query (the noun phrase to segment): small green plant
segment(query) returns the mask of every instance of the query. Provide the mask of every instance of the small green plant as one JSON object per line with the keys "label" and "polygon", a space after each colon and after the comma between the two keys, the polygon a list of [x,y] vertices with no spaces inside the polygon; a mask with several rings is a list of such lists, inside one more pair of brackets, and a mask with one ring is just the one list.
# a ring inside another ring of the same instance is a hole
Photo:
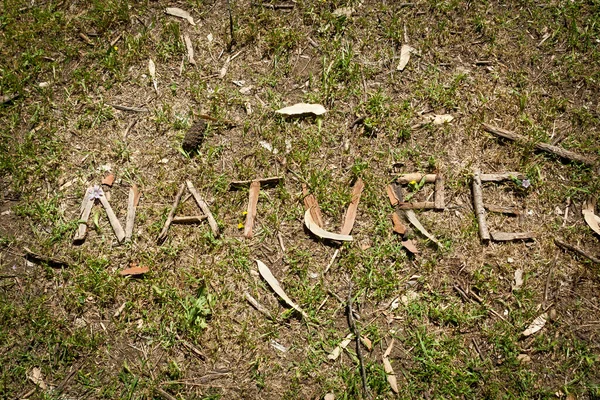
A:
{"label": "small green plant", "polygon": [[183,301],[180,302],[184,309],[186,321],[190,328],[204,330],[207,326],[206,320],[211,316],[214,303],[214,299],[205,286],[203,286],[198,289],[197,296],[189,296]]}

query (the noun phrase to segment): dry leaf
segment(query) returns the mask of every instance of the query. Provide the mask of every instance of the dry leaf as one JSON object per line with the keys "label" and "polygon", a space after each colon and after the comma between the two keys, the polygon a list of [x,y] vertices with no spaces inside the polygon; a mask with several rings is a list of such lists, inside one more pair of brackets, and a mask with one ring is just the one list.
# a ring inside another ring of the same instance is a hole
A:
{"label": "dry leaf", "polygon": [[406,215],[410,223],[416,227],[422,234],[435,243],[438,247],[442,247],[442,244],[438,241],[424,228],[417,218],[416,215],[413,210],[406,210]]}
{"label": "dry leaf", "polygon": [[527,328],[522,334],[523,336],[527,337],[541,330],[544,326],[546,322],[548,317],[546,313],[543,313],[543,314],[537,317]]}
{"label": "dry leaf", "polygon": [[101,183],[110,187],[112,187],[113,184],[115,180],[115,175],[112,173],[111,173],[105,177],[102,181]]}
{"label": "dry leaf", "polygon": [[514,274],[514,277],[513,290],[517,290],[520,289],[524,281],[523,280],[523,270],[521,269],[517,269]]}
{"label": "dry leaf", "polygon": [[165,9],[165,12],[169,15],[185,19],[192,25],[194,26],[196,25],[192,16],[186,11],[179,8],[171,7]]}
{"label": "dry leaf", "polygon": [[590,199],[583,204],[582,209],[582,213],[587,224],[596,234],[600,235],[600,228],[599,224],[600,218],[594,214],[594,201]]}
{"label": "dry leaf", "polygon": [[395,393],[399,393],[395,373],[388,358],[390,354],[394,344],[394,338],[392,340],[382,357],[382,359],[384,366],[384,370],[387,375],[387,380],[390,386]]}
{"label": "dry leaf", "polygon": [[402,241],[402,244],[407,250],[413,254],[418,254],[419,252],[416,246],[412,240],[404,240],[406,241]]}
{"label": "dry leaf", "polygon": [[335,400],[335,397],[334,393],[328,393],[324,396],[324,400]]}
{"label": "dry leaf", "polygon": [[396,212],[392,213],[393,231],[403,236],[406,232],[406,227],[402,222],[400,218]]}
{"label": "dry leaf", "polygon": [[273,275],[268,267],[264,263],[259,260],[256,260],[258,266],[259,272],[263,278],[271,287],[275,292],[278,295],[291,307],[300,313],[304,318],[308,319],[308,315],[296,304],[290,299],[280,285],[277,279]]}
{"label": "dry leaf", "polygon": [[142,275],[148,272],[150,268],[141,266],[135,266],[137,267],[133,267],[125,269],[119,272],[121,276],[133,276]]}
{"label": "dry leaf", "polygon": [[47,387],[47,386],[43,379],[41,371],[41,369],[37,367],[34,367],[31,371],[30,375],[28,376],[31,381],[41,389],[46,391]]}
{"label": "dry leaf", "polygon": [[291,116],[297,116],[310,114],[318,116],[325,114],[327,111],[322,105],[318,104],[313,104],[299,103],[292,106],[286,107],[274,112],[284,115]]}
{"label": "dry leaf", "polygon": [[361,336],[360,339],[363,345],[370,351],[372,350],[372,341],[366,337],[365,336]]}
{"label": "dry leaf", "polygon": [[156,76],[156,69],[155,64],[152,59],[149,59],[148,63],[148,67],[149,73],[152,79],[154,88],[157,93],[158,93],[157,83]]}
{"label": "dry leaf", "polygon": [[318,225],[313,219],[310,210],[306,210],[304,220],[306,226],[312,233],[321,238],[326,239],[341,241],[352,241],[353,237],[350,235],[343,235],[330,232],[326,231],[320,227]]}
{"label": "dry leaf", "polygon": [[444,115],[435,115],[435,116],[432,122],[433,122],[434,125],[441,125],[445,123],[448,123],[454,120],[454,118],[452,115],[446,114],[442,114]]}
{"label": "dry leaf", "polygon": [[126,306],[126,302],[124,302],[116,311],[113,316],[115,318],[120,317],[118,316],[122,313]]}
{"label": "dry leaf", "polygon": [[331,360],[336,360],[339,356],[341,353],[341,351],[347,347],[354,337],[355,336],[351,333],[350,333],[341,341],[339,345],[335,347],[333,351],[328,355],[328,359]]}
{"label": "dry leaf", "polygon": [[410,54],[413,49],[411,46],[404,44],[401,48],[400,61],[398,67],[397,65],[397,70],[402,71],[403,71],[406,66],[408,63],[410,58]]}
{"label": "dry leaf", "polygon": [[189,64],[196,65],[196,62],[194,58],[194,52],[193,45],[190,38],[186,33],[184,36],[184,41],[186,46]]}

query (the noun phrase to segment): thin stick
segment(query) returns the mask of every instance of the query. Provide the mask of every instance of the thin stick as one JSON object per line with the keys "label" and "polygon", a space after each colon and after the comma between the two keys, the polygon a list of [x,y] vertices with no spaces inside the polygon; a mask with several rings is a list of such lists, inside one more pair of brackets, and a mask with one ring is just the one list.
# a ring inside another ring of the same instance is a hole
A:
{"label": "thin stick", "polygon": [[148,109],[144,108],[129,107],[127,106],[111,104],[112,107],[116,109],[121,111],[134,112],[148,112]]}
{"label": "thin stick", "polygon": [[386,192],[391,205],[394,206],[398,204],[399,202],[399,200],[396,194],[392,185],[391,184],[386,186]]}
{"label": "thin stick", "polygon": [[488,211],[498,213],[508,214],[515,215],[519,215],[521,214],[520,210],[515,207],[510,207],[500,206],[496,205],[484,204],[484,208]]}
{"label": "thin stick", "polygon": [[123,135],[124,139],[127,138],[127,137],[131,130],[137,123],[140,120],[136,119],[130,123],[125,130]]}
{"label": "thin stick", "polygon": [[105,209],[110,223],[117,238],[118,242],[124,241],[125,236],[125,232],[122,227],[120,223],[108,201],[105,195],[103,193],[99,198],[101,203]]}
{"label": "thin stick", "polygon": [[600,264],[600,259],[597,258],[580,249],[570,245],[556,238],[554,240],[556,245],[564,249],[569,250],[578,254],[586,258],[595,263]]}
{"label": "thin stick", "polygon": [[330,261],[323,272],[323,275],[325,275],[329,270],[333,264],[341,249],[337,248],[334,253]]}
{"label": "thin stick", "polygon": [[437,208],[434,202],[399,202],[398,204],[398,208],[401,209],[405,210],[410,209],[433,209]]}
{"label": "thin stick", "polygon": [[177,400],[177,398],[160,388],[156,387],[155,386],[154,390],[156,393],[160,395],[163,399],[168,400]]}
{"label": "thin stick", "polygon": [[277,237],[281,248],[283,253],[285,253],[286,249],[284,245],[283,238],[280,232],[278,232]]}
{"label": "thin stick", "polygon": [[352,231],[355,221],[357,213],[358,206],[362,192],[365,186],[363,181],[359,178],[356,182],[353,189],[352,194],[352,199],[348,207],[342,227],[340,233],[344,235],[348,235]]}
{"label": "thin stick", "polygon": [[553,273],[553,271],[557,263],[558,256],[558,252],[556,252],[555,256],[552,263],[549,266],[546,280],[544,292],[544,301],[548,301],[548,296],[549,288]]}
{"label": "thin stick", "polygon": [[244,292],[244,295],[247,301],[258,311],[264,315],[269,319],[273,319],[271,315],[267,309],[263,306],[252,296],[247,292]]}
{"label": "thin stick", "polygon": [[172,221],[172,224],[194,224],[199,223],[207,219],[207,215],[199,215],[197,216],[188,216],[174,217]]}
{"label": "thin stick", "polygon": [[358,356],[361,373],[362,384],[363,394],[366,399],[368,396],[368,391],[366,373],[362,351],[360,341],[360,332],[355,323],[353,315],[352,296],[352,286],[351,284],[347,300],[347,313],[348,323],[351,331],[355,336],[357,356]]}
{"label": "thin stick", "polygon": [[185,184],[181,184],[178,191],[174,201],[172,207],[166,220],[162,230],[157,239],[157,243],[160,244],[166,239],[169,228],[175,215],[176,210],[180,202],[185,188]]}
{"label": "thin stick", "polygon": [[510,241],[525,240],[523,241],[529,240],[533,240],[535,237],[534,233],[530,232],[517,232],[513,233],[505,232],[491,232],[490,234],[492,240],[497,242]]}
{"label": "thin stick", "polygon": [[[535,143],[534,146],[536,149],[554,154],[564,159],[575,161],[592,166],[596,164],[596,160],[592,158],[581,155],[565,149],[545,143]],[[525,137],[504,129],[492,126],[484,123],[482,126],[484,130],[499,137],[514,141],[525,143],[529,142]]]}
{"label": "thin stick", "polygon": [[227,4],[229,17],[229,23],[230,33],[231,39],[227,50],[230,51],[235,43],[234,30],[234,26],[230,1],[231,0],[227,0]]}
{"label": "thin stick", "polygon": [[44,256],[34,252],[27,247],[23,247],[25,254],[25,258],[29,261],[38,264],[42,263],[46,264],[50,267],[55,268],[69,267],[70,266],[68,262],[57,258]]}
{"label": "thin stick", "polygon": [[260,189],[260,181],[254,181],[250,184],[249,193],[249,199],[247,208],[246,219],[244,229],[244,238],[253,238],[253,227],[257,212],[257,206]]}
{"label": "thin stick", "polygon": [[444,180],[443,175],[439,172],[436,176],[435,185],[435,189],[434,201],[435,209],[440,210],[444,210],[445,206]]}
{"label": "thin stick", "polygon": [[496,182],[509,181],[513,179],[519,179],[521,180],[527,178],[524,174],[517,172],[504,172],[506,173],[486,174],[480,174],[480,178],[482,182]]}
{"label": "thin stick", "polygon": [[412,173],[408,174],[402,175],[397,178],[397,182],[401,184],[407,184],[413,181],[417,182],[418,184],[425,176],[425,183],[434,183],[436,179],[436,174],[426,174],[426,175],[419,173]]}
{"label": "thin stick", "polygon": [[193,185],[191,181],[186,181],[188,189],[193,196],[196,202],[202,211],[207,217],[210,226],[213,233],[215,237],[219,237],[219,226],[209,208],[207,204],[201,197]]}
{"label": "thin stick", "polygon": [[191,65],[196,65],[196,62],[194,58],[194,52],[193,45],[189,36],[190,35],[184,34],[183,39],[184,37],[184,42],[187,50],[187,54],[188,60]]}
{"label": "thin stick", "polygon": [[131,239],[133,231],[136,209],[140,197],[140,193],[136,185],[133,185],[130,189],[129,193],[127,214],[125,230],[125,240],[128,241]]}
{"label": "thin stick", "polygon": [[86,191],[81,207],[81,211],[80,222],[78,229],[73,239],[73,244],[78,244],[84,240],[87,232],[87,223],[93,206],[96,200],[89,198],[94,188],[89,187]]}
{"label": "thin stick", "polygon": [[567,203],[565,209],[563,222],[562,227],[565,227],[568,219],[569,209],[571,203],[571,199],[569,196],[567,199]]}
{"label": "thin stick", "polygon": [[473,177],[472,189],[473,195],[474,210],[478,221],[480,238],[485,243],[489,242],[490,236],[486,221],[486,215],[485,210],[483,206],[482,191],[482,184],[479,171],[475,171]]}

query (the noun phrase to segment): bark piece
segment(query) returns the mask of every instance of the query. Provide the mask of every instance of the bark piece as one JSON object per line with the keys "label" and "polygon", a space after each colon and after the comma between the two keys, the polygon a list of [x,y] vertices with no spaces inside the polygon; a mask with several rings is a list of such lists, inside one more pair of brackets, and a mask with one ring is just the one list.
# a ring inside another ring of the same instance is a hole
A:
{"label": "bark piece", "polygon": [[295,116],[312,115],[319,116],[324,114],[328,111],[322,105],[318,104],[313,104],[299,103],[292,106],[286,107],[276,111],[276,113],[281,114],[287,116]]}
{"label": "bark piece", "polygon": [[135,266],[137,267],[133,267],[125,269],[118,273],[122,276],[137,276],[142,275],[148,272],[149,268],[148,267],[140,266]]}
{"label": "bark piece", "polygon": [[392,185],[387,185],[386,188],[386,192],[388,196],[390,203],[392,206],[396,206],[400,201],[396,194]]}
{"label": "bark piece", "polygon": [[340,241],[352,241],[353,237],[350,235],[343,235],[326,231],[317,225],[313,219],[310,210],[306,210],[304,220],[306,226],[312,233],[320,238],[325,239]]}
{"label": "bark piece", "polygon": [[87,231],[87,223],[93,206],[95,202],[95,199],[90,199],[90,195],[92,194],[93,188],[89,187],[86,191],[81,207],[80,223],[77,231],[74,236],[73,241],[74,244],[78,244],[82,242],[85,238]]}
{"label": "bark piece", "polygon": [[165,223],[162,230],[157,239],[158,244],[163,243],[166,238],[169,228],[172,222],[175,215],[176,210],[181,200],[181,198],[185,189],[185,184],[181,184],[178,191],[176,196],[169,214]]}
{"label": "bark piece", "polygon": [[261,187],[270,187],[278,185],[279,183],[283,181],[283,177],[279,176],[271,177],[251,180],[235,181],[230,182],[229,190],[234,190],[246,188],[249,188],[252,183],[256,181],[260,183]]}
{"label": "bark piece", "polygon": [[473,176],[472,191],[473,197],[474,209],[477,219],[479,228],[479,232],[481,240],[485,243],[489,242],[490,238],[490,234],[487,226],[486,217],[486,213],[483,205],[482,190],[482,184],[479,171],[475,171]]}
{"label": "bark piece", "polygon": [[184,34],[184,41],[186,46],[188,59],[189,63],[196,66],[196,62],[194,58],[194,52],[193,45],[189,36],[190,35]]}
{"label": "bark piece", "polygon": [[[581,163],[592,166],[596,164],[597,160],[593,158],[581,155],[577,153],[555,146],[545,143],[538,143],[533,144],[536,149],[554,154],[564,159]],[[526,137],[504,129],[492,126],[488,124],[483,124],[483,129],[487,132],[499,137],[513,141],[524,143],[530,142]]]}
{"label": "bark piece", "polygon": [[138,204],[141,194],[137,187],[137,185],[133,185],[130,189],[129,193],[127,215],[126,219],[125,234],[125,240],[129,241],[132,237],[135,218],[136,208]]}
{"label": "bark piece", "polygon": [[190,14],[190,13],[182,9],[174,7],[169,7],[165,9],[165,13],[169,15],[184,19],[188,21],[192,26],[196,25],[193,18]]}
{"label": "bark piece", "polygon": [[435,186],[434,201],[435,209],[440,210],[445,210],[445,200],[444,183],[444,179],[442,174],[438,173],[435,180]]}
{"label": "bark piece", "polygon": [[585,221],[588,225],[596,234],[600,235],[600,231],[599,220],[598,216],[596,216],[594,212],[595,206],[595,201],[592,199],[587,199],[582,206],[582,212]]}
{"label": "bark piece", "polygon": [[188,216],[174,217],[172,221],[172,224],[196,224],[201,222],[207,219],[207,215],[197,215],[195,216]]}
{"label": "bark piece", "polygon": [[480,178],[482,182],[495,182],[510,181],[514,179],[522,180],[527,178],[524,174],[517,172],[506,172],[504,173],[482,174],[480,174]]}
{"label": "bark piece", "polygon": [[343,235],[349,235],[353,228],[357,213],[358,206],[362,192],[364,189],[364,182],[359,177],[354,186],[352,193],[352,199],[348,207],[340,233]]}
{"label": "bark piece", "polygon": [[115,180],[115,175],[112,173],[110,173],[103,179],[101,183],[110,187],[112,187],[113,184]]}
{"label": "bark piece", "polygon": [[122,227],[120,222],[116,216],[105,195],[103,194],[98,198],[105,209],[112,228],[117,238],[118,242],[124,241],[125,236],[125,232]]}
{"label": "bark piece", "polygon": [[419,252],[416,246],[412,240],[404,240],[406,241],[402,241],[402,245],[411,253],[417,255]]}
{"label": "bark piece", "polygon": [[70,266],[68,262],[57,258],[53,257],[44,256],[38,253],[34,252],[27,247],[23,247],[25,254],[25,259],[36,264],[40,264],[42,263],[47,265],[52,268],[61,268]]}
{"label": "bark piece", "polygon": [[513,233],[505,232],[491,232],[491,240],[498,242],[506,241],[525,240],[531,240],[535,239],[534,233],[530,232],[517,232]]}
{"label": "bark piece", "polygon": [[406,233],[407,229],[406,227],[401,220],[399,216],[396,212],[392,213],[393,230],[400,235],[404,235]]}
{"label": "bark piece", "polygon": [[513,215],[519,215],[522,213],[521,212],[518,208],[509,206],[502,206],[486,204],[485,203],[484,208],[488,211],[498,213],[508,214]]}
{"label": "bark piece", "polygon": [[253,234],[253,227],[257,212],[257,205],[259,196],[260,188],[260,181],[255,181],[250,184],[249,193],[249,198],[244,229],[244,238],[252,238]]}
{"label": "bark piece", "polygon": [[436,179],[436,174],[426,174],[426,175],[419,173],[409,173],[411,174],[406,174],[402,175],[397,178],[397,183],[402,184],[407,184],[413,181],[417,182],[418,184],[425,176],[425,183],[434,183]]}
{"label": "bark piece", "polygon": [[220,233],[219,227],[217,222],[210,210],[206,202],[202,198],[197,191],[190,180],[186,181],[188,189],[194,198],[196,202],[204,214],[207,218],[212,231],[215,237],[218,237]]}
{"label": "bark piece", "polygon": [[305,209],[310,211],[313,220],[315,224],[321,228],[325,227],[324,226],[321,210],[315,196],[312,194],[308,194],[308,190],[306,185],[303,185],[303,189],[304,201]]}
{"label": "bark piece", "polygon": [[402,202],[398,203],[398,208],[401,209],[405,210],[412,209],[435,209],[436,207],[435,203],[433,202]]}

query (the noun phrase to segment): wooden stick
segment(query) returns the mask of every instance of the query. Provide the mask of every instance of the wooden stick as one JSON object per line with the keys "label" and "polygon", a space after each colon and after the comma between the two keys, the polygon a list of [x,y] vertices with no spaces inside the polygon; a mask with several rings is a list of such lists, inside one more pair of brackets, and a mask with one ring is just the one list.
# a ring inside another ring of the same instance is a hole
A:
{"label": "wooden stick", "polygon": [[398,204],[398,208],[406,210],[407,209],[435,209],[436,207],[435,203],[433,202],[401,202],[399,203]]}
{"label": "wooden stick", "polygon": [[172,224],[194,224],[199,223],[207,219],[207,215],[198,215],[196,216],[188,216],[174,217],[172,221]]}
{"label": "wooden stick", "polygon": [[591,255],[580,249],[570,245],[556,238],[555,237],[554,241],[557,246],[567,250],[569,250],[578,254],[584,257],[597,264],[600,264],[600,259],[597,258]]}
{"label": "wooden stick", "polygon": [[116,109],[121,111],[136,112],[148,112],[148,109],[144,108],[129,107],[127,106],[111,104],[112,107]]}
{"label": "wooden stick", "polygon": [[486,243],[490,240],[490,236],[486,221],[486,213],[483,205],[482,190],[482,184],[479,171],[475,171],[473,177],[473,181],[472,186],[474,209],[478,222],[480,238],[481,238],[482,242]]}
{"label": "wooden stick", "polygon": [[101,203],[105,209],[110,223],[117,238],[118,242],[122,242],[125,237],[125,232],[122,227],[120,223],[108,201],[105,195],[103,193],[99,198]]}
{"label": "wooden stick", "polygon": [[232,190],[242,189],[250,187],[253,182],[259,182],[262,187],[268,187],[277,185],[284,179],[280,176],[276,176],[274,177],[269,177],[260,179],[240,181],[234,181],[230,183],[229,189]]}
{"label": "wooden stick", "polygon": [[438,173],[435,180],[435,190],[434,199],[435,209],[440,210],[445,210],[445,202],[444,183],[444,179],[442,174]]}
{"label": "wooden stick", "polygon": [[186,181],[188,189],[193,196],[196,202],[200,208],[207,218],[212,231],[215,237],[219,237],[219,226],[209,208],[207,204],[201,197],[193,185],[191,181]]}
{"label": "wooden stick", "polygon": [[498,242],[508,241],[523,240],[533,240],[535,237],[534,233],[530,232],[518,232],[514,233],[504,232],[491,232],[491,240]]}
{"label": "wooden stick", "polygon": [[498,213],[508,214],[515,215],[520,215],[521,211],[516,207],[511,207],[494,205],[484,204],[484,208],[488,211]]}
{"label": "wooden stick", "polygon": [[365,186],[362,180],[359,177],[354,186],[352,193],[352,199],[348,207],[340,233],[344,235],[349,235],[353,228],[355,221],[357,213],[358,206],[362,192]]}
{"label": "wooden stick", "polygon": [[78,244],[82,242],[85,238],[87,231],[87,223],[93,206],[95,202],[95,199],[91,199],[89,198],[93,190],[93,187],[89,187],[86,191],[81,207],[80,223],[77,231],[74,236],[73,241],[74,244]]}
{"label": "wooden stick", "polygon": [[131,239],[133,231],[136,209],[141,194],[140,193],[136,185],[133,185],[130,189],[129,193],[127,214],[125,230],[125,240],[128,241]]}
{"label": "wooden stick", "polygon": [[313,194],[309,194],[307,186],[303,183],[303,188],[304,202],[305,208],[310,211],[313,220],[319,227],[323,228],[324,224],[321,211],[318,203],[315,196]]}
{"label": "wooden stick", "polygon": [[355,323],[353,313],[354,313],[352,301],[352,286],[351,284],[348,296],[346,305],[347,311],[348,324],[351,331],[354,335],[356,340],[356,350],[359,361],[359,365],[360,367],[362,384],[363,394],[364,398],[368,398],[368,390],[366,372],[361,348],[360,339],[360,332],[358,328]]}
{"label": "wooden stick", "polygon": [[247,292],[243,292],[246,299],[256,310],[260,312],[264,315],[269,319],[273,319],[273,318],[268,310],[263,306],[252,296]]}
{"label": "wooden stick", "polygon": [[428,183],[434,183],[436,179],[436,174],[428,174],[424,175],[420,173],[412,173],[408,174],[402,175],[397,178],[397,182],[401,184],[407,184],[415,180],[418,184],[425,176],[425,182]]}
{"label": "wooden stick", "polygon": [[38,264],[42,263],[46,264],[50,267],[55,268],[69,267],[70,266],[68,262],[60,259],[41,255],[32,251],[27,247],[23,247],[25,254],[25,258],[29,261]]}
{"label": "wooden stick", "polygon": [[[535,143],[534,146],[536,149],[554,154],[564,159],[575,161],[592,166],[596,164],[596,160],[592,158],[581,155],[565,149],[545,143]],[[529,141],[525,137],[504,129],[492,126],[488,124],[482,124],[483,128],[485,131],[495,135],[510,140],[525,143]]]}
{"label": "wooden stick", "polygon": [[257,206],[260,189],[260,181],[255,181],[250,184],[249,193],[249,199],[247,208],[246,219],[244,227],[244,238],[252,238],[253,234],[253,227],[257,212]]}
{"label": "wooden stick", "polygon": [[176,210],[181,200],[181,198],[185,189],[185,185],[181,184],[178,191],[174,201],[172,207],[166,220],[162,230],[157,239],[157,243],[160,244],[166,239],[169,228],[172,222],[175,215]]}
{"label": "wooden stick", "polygon": [[506,173],[488,174],[480,174],[480,178],[482,182],[498,182],[516,179],[522,180],[527,178],[524,174],[517,172],[504,172]]}

